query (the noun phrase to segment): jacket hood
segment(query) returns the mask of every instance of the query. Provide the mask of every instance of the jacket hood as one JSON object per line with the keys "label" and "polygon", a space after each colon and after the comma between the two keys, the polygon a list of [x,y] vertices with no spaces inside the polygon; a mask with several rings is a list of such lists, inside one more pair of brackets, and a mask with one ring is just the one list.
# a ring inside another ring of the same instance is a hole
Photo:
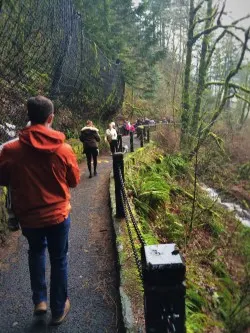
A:
{"label": "jacket hood", "polygon": [[63,143],[65,139],[65,135],[62,133],[46,127],[42,125],[34,125],[25,128],[19,132],[19,140],[23,143],[32,147],[38,150],[46,152],[51,153],[57,150]]}
{"label": "jacket hood", "polygon": [[98,129],[94,127],[90,127],[86,126],[87,127],[83,127],[81,130],[81,131],[90,130],[98,132],[99,130]]}

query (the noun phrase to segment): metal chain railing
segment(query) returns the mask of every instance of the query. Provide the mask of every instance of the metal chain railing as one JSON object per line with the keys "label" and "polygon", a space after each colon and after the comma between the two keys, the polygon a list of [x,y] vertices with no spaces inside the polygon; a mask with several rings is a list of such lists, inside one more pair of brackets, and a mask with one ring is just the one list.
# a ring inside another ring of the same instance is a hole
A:
{"label": "metal chain railing", "polygon": [[125,188],[124,182],[123,181],[121,169],[119,169],[119,175],[122,187],[123,196],[124,196],[126,202],[130,217],[137,234],[139,240],[142,246],[144,246],[146,245],[145,240],[144,240],[137,223],[133,214],[132,211],[127,195]]}
{"label": "metal chain railing", "polygon": [[121,169],[119,167],[119,175],[121,186],[121,195],[124,211],[125,219],[129,237],[135,260],[139,275],[142,281],[143,281],[142,267],[142,263],[138,255],[133,238],[132,231],[130,227],[129,219],[129,215],[131,220],[139,240],[140,244],[140,250],[143,250],[142,249],[146,244],[141,233],[139,229],[136,221],[133,215],[129,202],[125,188],[125,186],[123,180]]}
{"label": "metal chain railing", "polygon": [[140,260],[137,252],[136,249],[133,238],[132,231],[129,224],[129,218],[125,206],[126,208],[125,198],[124,200],[124,196],[122,193],[122,200],[124,208],[125,218],[127,228],[130,241],[133,252],[133,253],[135,260],[136,265],[138,270],[139,276],[143,283],[142,265],[141,260]]}
{"label": "metal chain railing", "polygon": [[[147,245],[133,213],[130,201],[126,191],[124,179],[124,172],[123,153],[118,152],[113,155],[113,161],[115,185],[116,203],[116,217],[125,219],[126,226],[129,240],[138,272],[144,291],[144,304],[146,332],[173,333],[185,333],[185,265],[178,251],[175,244],[167,244]],[[140,244],[140,254],[138,246]]]}

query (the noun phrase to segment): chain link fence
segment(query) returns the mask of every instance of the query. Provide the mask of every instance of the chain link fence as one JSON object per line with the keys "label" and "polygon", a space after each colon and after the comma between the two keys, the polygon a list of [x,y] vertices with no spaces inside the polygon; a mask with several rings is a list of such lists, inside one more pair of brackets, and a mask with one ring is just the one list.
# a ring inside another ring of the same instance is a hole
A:
{"label": "chain link fence", "polygon": [[81,16],[75,9],[72,0],[22,0],[18,1],[0,1],[0,37],[1,41],[0,52],[0,96],[3,107],[0,112],[1,125],[5,126],[5,122],[14,124],[18,127],[24,125],[26,121],[23,100],[32,95],[43,94],[51,98],[57,107],[69,108],[80,117],[85,118],[91,115],[101,120],[110,118],[121,106],[124,94],[124,81],[119,61],[111,62],[94,43],[85,37],[84,26]]}

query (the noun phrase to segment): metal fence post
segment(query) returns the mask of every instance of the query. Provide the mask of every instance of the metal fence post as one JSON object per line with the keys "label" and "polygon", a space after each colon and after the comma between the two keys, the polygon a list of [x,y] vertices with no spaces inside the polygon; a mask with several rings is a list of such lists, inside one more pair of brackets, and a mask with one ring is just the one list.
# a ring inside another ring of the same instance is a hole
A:
{"label": "metal fence post", "polygon": [[116,208],[116,217],[121,218],[125,217],[124,209],[121,195],[121,191],[122,187],[120,177],[119,170],[120,168],[121,172],[123,180],[124,180],[124,166],[123,155],[125,155],[121,152],[118,152],[113,154],[113,171],[115,184],[115,188]]}
{"label": "metal fence post", "polygon": [[185,279],[185,265],[179,253],[174,244],[161,244],[159,245],[145,246],[143,256],[143,272],[144,294],[145,319],[146,323],[146,333],[185,333],[185,287],[184,283]]}
{"label": "metal fence post", "polygon": [[146,127],[144,127],[141,132],[140,137],[140,146],[143,147],[144,145],[144,128]]}
{"label": "metal fence post", "polygon": [[134,132],[130,131],[130,152],[134,152],[134,138],[133,140],[134,136],[133,133]]}
{"label": "metal fence post", "polygon": [[149,144],[150,140],[150,126],[148,126],[147,129],[147,141]]}
{"label": "metal fence post", "polygon": [[118,148],[118,152],[122,152],[122,134],[118,134],[117,137],[117,148],[118,146],[117,150]]}
{"label": "metal fence post", "polygon": [[144,125],[143,128],[143,135],[145,139],[146,137],[146,125]]}

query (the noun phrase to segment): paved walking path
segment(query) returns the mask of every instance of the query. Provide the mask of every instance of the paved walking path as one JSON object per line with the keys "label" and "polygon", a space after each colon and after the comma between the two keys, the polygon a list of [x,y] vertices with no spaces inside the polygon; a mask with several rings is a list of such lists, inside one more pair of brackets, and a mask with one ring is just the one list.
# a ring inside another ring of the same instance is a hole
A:
{"label": "paved walking path", "polygon": [[[71,303],[71,310],[66,320],[61,326],[54,328],[47,325],[50,315],[32,318],[33,306],[31,299],[27,252],[28,248],[26,240],[20,232],[12,233],[5,248],[0,249],[0,333],[7,333],[100,333],[123,333],[120,304],[118,275],[117,271],[115,242],[111,220],[109,202],[109,179],[112,166],[112,156],[101,156],[98,162],[98,175],[89,180],[85,162],[81,166],[81,183],[71,191],[72,199],[71,227],[69,245],[69,295]],[[129,137],[123,137],[123,145],[129,145]],[[135,138],[135,148],[139,148],[139,140]],[[49,282],[49,264],[46,275]]]}
{"label": "paved walking path", "polygon": [[[116,271],[116,259],[109,205],[109,178],[112,165],[111,156],[99,158],[98,176],[89,179],[84,162],[81,166],[81,182],[76,189],[72,189],[72,203],[73,209],[71,215],[72,222],[70,234],[69,255],[69,294],[72,307],[67,319],[61,326],[54,328],[46,326],[50,315],[42,317],[39,321],[32,318],[33,307],[31,296],[27,257],[27,243],[23,236],[17,233],[9,238],[7,249],[1,250],[0,265],[0,332],[4,333],[39,332],[75,333],[79,332],[90,333],[106,333],[124,332],[121,326],[120,303],[118,291],[118,275]],[[47,276],[49,280],[49,271]]]}

